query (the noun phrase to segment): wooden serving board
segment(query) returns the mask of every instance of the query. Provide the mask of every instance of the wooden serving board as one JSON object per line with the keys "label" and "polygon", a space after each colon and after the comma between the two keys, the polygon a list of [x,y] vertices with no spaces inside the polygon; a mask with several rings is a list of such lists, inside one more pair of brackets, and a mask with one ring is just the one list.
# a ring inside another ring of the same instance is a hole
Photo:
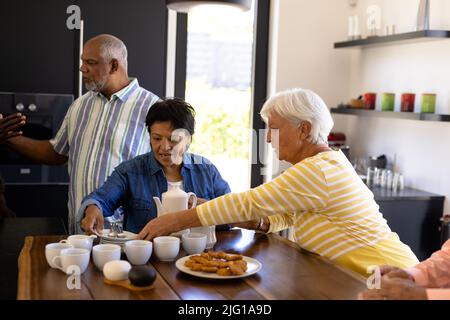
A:
{"label": "wooden serving board", "polygon": [[129,280],[113,281],[106,278],[104,278],[104,283],[110,285],[114,285],[123,287],[128,289],[132,291],[145,291],[153,288],[153,284],[148,286],[143,287],[139,287],[132,284],[131,284]]}

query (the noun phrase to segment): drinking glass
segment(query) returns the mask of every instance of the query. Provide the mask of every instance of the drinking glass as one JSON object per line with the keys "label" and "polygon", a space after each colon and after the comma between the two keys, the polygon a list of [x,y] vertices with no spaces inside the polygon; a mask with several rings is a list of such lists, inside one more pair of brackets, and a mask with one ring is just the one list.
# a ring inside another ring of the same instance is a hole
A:
{"label": "drinking glass", "polygon": [[399,187],[399,181],[400,175],[399,173],[395,173],[393,177],[392,188],[393,191],[396,192],[398,191]]}
{"label": "drinking glass", "polygon": [[374,177],[374,185],[376,186],[380,186],[381,184],[381,175],[382,169],[378,168],[375,168]]}
{"label": "drinking glass", "polygon": [[387,177],[386,186],[388,189],[392,189],[393,183],[393,177],[394,175],[392,171],[390,170],[388,170],[387,173]]}
{"label": "drinking glass", "polygon": [[375,168],[371,167],[368,167],[367,170],[366,184],[369,186],[372,186],[374,183],[375,172]]}

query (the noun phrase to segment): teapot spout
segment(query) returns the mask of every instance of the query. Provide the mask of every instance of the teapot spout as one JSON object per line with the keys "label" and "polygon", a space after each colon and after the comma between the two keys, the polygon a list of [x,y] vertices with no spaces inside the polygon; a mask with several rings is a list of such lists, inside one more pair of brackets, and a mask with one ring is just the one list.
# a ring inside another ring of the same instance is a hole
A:
{"label": "teapot spout", "polygon": [[153,199],[155,203],[157,210],[157,216],[159,216],[165,213],[164,211],[165,211],[159,198],[157,197],[153,197]]}

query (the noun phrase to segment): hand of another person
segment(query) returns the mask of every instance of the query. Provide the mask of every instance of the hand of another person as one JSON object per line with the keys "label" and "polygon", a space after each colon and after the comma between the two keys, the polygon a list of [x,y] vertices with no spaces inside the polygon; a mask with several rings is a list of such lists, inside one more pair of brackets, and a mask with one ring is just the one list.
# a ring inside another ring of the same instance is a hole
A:
{"label": "hand of another person", "polygon": [[385,276],[389,278],[399,278],[407,280],[410,280],[414,282],[414,279],[411,274],[404,270],[399,268],[387,265],[385,265],[380,267],[380,270],[381,276]]}
{"label": "hand of another person", "polygon": [[381,278],[381,289],[373,289],[367,290],[359,294],[358,298],[365,300],[428,300],[426,289],[422,287],[415,284],[412,280],[408,280],[403,278],[391,278],[386,275]]}
{"label": "hand of another person", "polygon": [[103,229],[104,223],[104,218],[102,213],[99,208],[95,205],[91,205],[86,208],[85,212],[85,216],[82,220],[81,223],[81,227],[85,232],[87,234],[101,234]]}
{"label": "hand of another person", "polygon": [[22,135],[22,131],[17,131],[19,128],[25,124],[25,116],[20,115],[22,114],[16,113],[18,114],[13,114],[8,116],[4,118],[2,114],[0,114],[0,144],[5,142],[9,139],[18,136]]}

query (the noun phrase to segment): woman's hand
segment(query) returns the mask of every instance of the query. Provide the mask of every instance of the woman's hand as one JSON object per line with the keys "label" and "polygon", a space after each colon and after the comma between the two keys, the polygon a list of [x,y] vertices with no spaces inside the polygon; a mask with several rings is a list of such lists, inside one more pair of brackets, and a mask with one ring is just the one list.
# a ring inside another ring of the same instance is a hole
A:
{"label": "woman's hand", "polygon": [[180,231],[188,228],[201,226],[201,223],[197,215],[195,208],[187,210],[171,213],[164,214],[154,219],[147,223],[143,229],[138,233],[137,239],[151,240],[156,237],[161,236],[168,235],[174,232]]}
{"label": "woman's hand", "polygon": [[161,236],[167,235],[171,233],[170,226],[173,222],[171,216],[174,214],[164,214],[152,220],[146,224],[144,228],[140,231],[136,239],[141,240],[141,239],[146,240],[151,240],[156,237]]}
{"label": "woman's hand", "polygon": [[97,235],[102,233],[104,225],[104,218],[102,213],[99,208],[95,205],[90,205],[86,208],[85,212],[85,216],[82,220],[81,223],[81,227],[85,232],[87,234],[97,234]]}

